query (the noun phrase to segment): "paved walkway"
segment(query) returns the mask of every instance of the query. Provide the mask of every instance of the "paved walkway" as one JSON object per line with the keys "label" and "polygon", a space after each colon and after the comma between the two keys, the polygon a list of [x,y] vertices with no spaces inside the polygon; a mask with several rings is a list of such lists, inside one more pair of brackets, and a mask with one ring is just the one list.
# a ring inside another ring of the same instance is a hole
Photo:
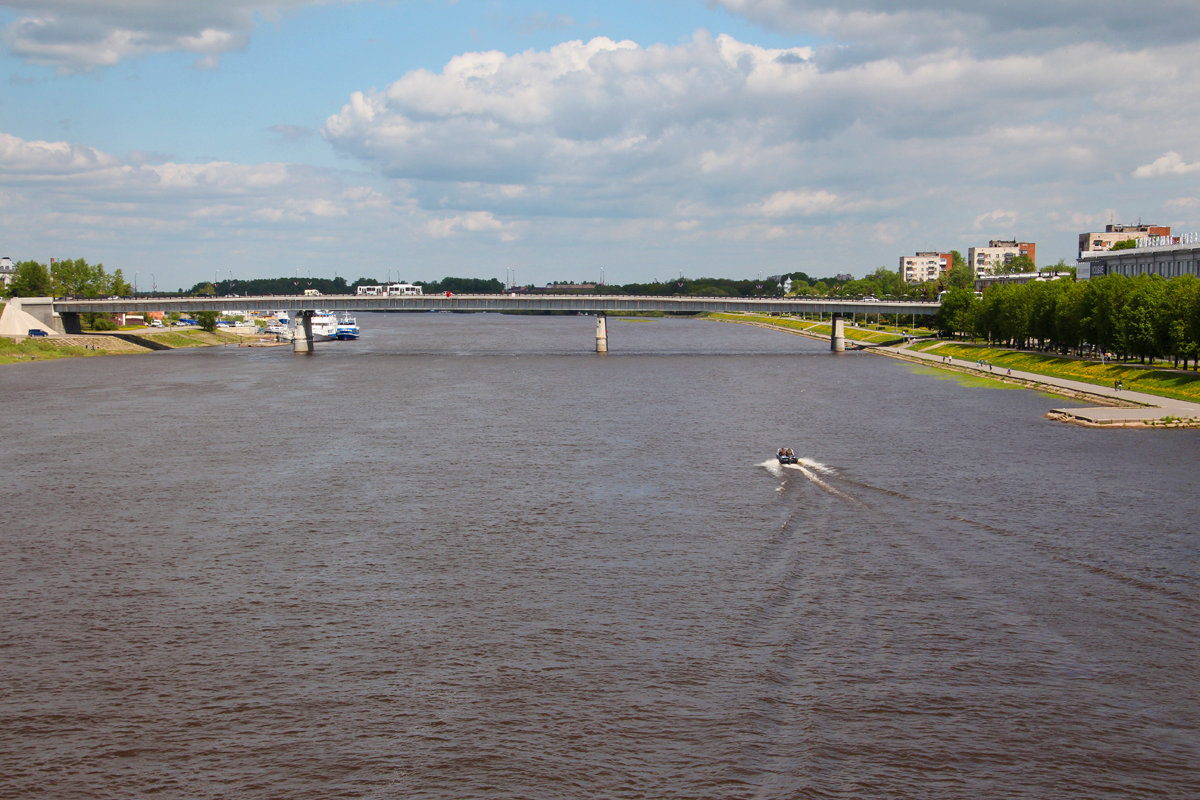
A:
{"label": "paved walkway", "polygon": [[1187,423],[1200,426],[1200,404],[1089,383],[1047,376],[1035,373],[977,365],[973,360],[949,359],[934,352],[911,350],[905,347],[870,347],[871,350],[910,360],[927,362],[1003,380],[1009,379],[1057,393],[1068,393],[1082,400],[1090,398],[1102,398],[1122,405],[1096,407],[1052,409],[1051,414],[1065,421],[1089,425],[1125,427],[1152,424]]}

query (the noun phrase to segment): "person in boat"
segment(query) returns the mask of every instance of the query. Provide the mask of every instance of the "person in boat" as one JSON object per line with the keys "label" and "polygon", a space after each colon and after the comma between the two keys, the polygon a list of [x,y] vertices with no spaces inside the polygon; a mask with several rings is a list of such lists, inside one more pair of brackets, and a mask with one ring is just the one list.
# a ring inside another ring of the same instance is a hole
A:
{"label": "person in boat", "polygon": [[777,452],[777,458],[781,459],[787,456],[786,452],[786,448],[780,447]]}

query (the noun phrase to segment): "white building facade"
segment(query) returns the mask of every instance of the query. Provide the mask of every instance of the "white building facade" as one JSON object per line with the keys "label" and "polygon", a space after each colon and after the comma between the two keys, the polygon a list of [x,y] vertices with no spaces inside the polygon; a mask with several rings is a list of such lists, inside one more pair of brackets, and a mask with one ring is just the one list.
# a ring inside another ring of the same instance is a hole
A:
{"label": "white building facade", "polygon": [[1129,249],[1090,252],[1081,254],[1079,258],[1079,277],[1093,278],[1111,274],[1122,274],[1130,277],[1138,275],[1155,274],[1168,278],[1190,275],[1200,276],[1200,232],[1178,236],[1154,236],[1137,239],[1137,246]]}
{"label": "white building facade", "polygon": [[948,253],[941,253],[930,251],[916,253],[912,256],[901,256],[899,260],[899,272],[905,283],[916,284],[935,280],[948,273],[952,265],[952,255]]}
{"label": "white building facade", "polygon": [[1028,242],[1019,242],[1015,240],[990,240],[988,247],[973,247],[968,249],[968,261],[977,279],[991,274],[995,274],[1018,257],[1027,256],[1036,264],[1036,244]]}
{"label": "white building facade", "polygon": [[1171,227],[1140,223],[1136,225],[1108,224],[1103,232],[1089,232],[1079,234],[1079,243],[1078,256],[1091,252],[1108,251],[1115,244],[1132,239],[1146,238],[1171,235]]}

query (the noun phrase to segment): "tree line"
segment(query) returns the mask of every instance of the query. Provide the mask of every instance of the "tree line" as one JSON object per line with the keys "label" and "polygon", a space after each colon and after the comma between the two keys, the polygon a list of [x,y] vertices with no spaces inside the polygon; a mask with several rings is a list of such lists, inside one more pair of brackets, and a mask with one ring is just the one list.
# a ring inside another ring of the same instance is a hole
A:
{"label": "tree line", "polygon": [[103,296],[127,296],[133,294],[133,290],[124,277],[121,269],[115,269],[111,274],[107,273],[103,265],[99,263],[92,265],[81,259],[54,259],[49,266],[35,261],[22,261],[15,264],[13,277],[7,289],[8,296],[23,297],[54,296],[94,297]]}
{"label": "tree line", "polygon": [[1168,279],[1158,275],[1127,276],[1115,274],[1077,282],[1070,279],[992,286],[980,297],[968,289],[949,289],[935,320],[942,335],[985,339],[991,343],[1016,347],[1083,353],[1098,351],[1141,360],[1172,359],[1175,365],[1196,369],[1200,350],[1200,278],[1188,275]]}

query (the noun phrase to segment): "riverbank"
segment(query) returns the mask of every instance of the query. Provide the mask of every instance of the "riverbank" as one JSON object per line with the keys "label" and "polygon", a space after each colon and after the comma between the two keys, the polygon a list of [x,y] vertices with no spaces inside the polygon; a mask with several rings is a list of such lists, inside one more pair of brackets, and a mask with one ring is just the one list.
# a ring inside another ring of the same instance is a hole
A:
{"label": "riverbank", "polygon": [[146,328],[111,332],[96,332],[84,334],[18,338],[0,337],[0,364],[28,363],[63,358],[123,355],[173,349],[214,346],[247,345],[257,343],[264,338],[255,332],[223,329],[211,333],[198,328]]}
{"label": "riverbank", "polygon": [[[1192,391],[1200,391],[1200,380],[1187,375],[1140,368],[1135,365],[1082,362],[1077,368],[1093,377],[1091,381],[1037,371],[1039,363],[1049,370],[1063,369],[1061,361],[1077,361],[1042,354],[977,347],[961,343],[927,339],[909,343],[894,335],[888,344],[877,344],[877,332],[848,326],[846,330],[846,347],[860,349],[938,369],[1032,389],[1093,405],[1080,408],[1056,408],[1047,413],[1048,418],[1082,426],[1112,428],[1159,427],[1200,428],[1200,402],[1146,390],[1152,387],[1173,386],[1175,395],[1185,392],[1179,385],[1191,385]],[[798,320],[775,320],[758,317],[739,320],[733,315],[722,315],[721,321],[756,325],[828,342],[831,336],[812,323],[798,324]],[[1102,385],[1099,380],[1109,381],[1107,369],[1117,371],[1112,385]]]}

